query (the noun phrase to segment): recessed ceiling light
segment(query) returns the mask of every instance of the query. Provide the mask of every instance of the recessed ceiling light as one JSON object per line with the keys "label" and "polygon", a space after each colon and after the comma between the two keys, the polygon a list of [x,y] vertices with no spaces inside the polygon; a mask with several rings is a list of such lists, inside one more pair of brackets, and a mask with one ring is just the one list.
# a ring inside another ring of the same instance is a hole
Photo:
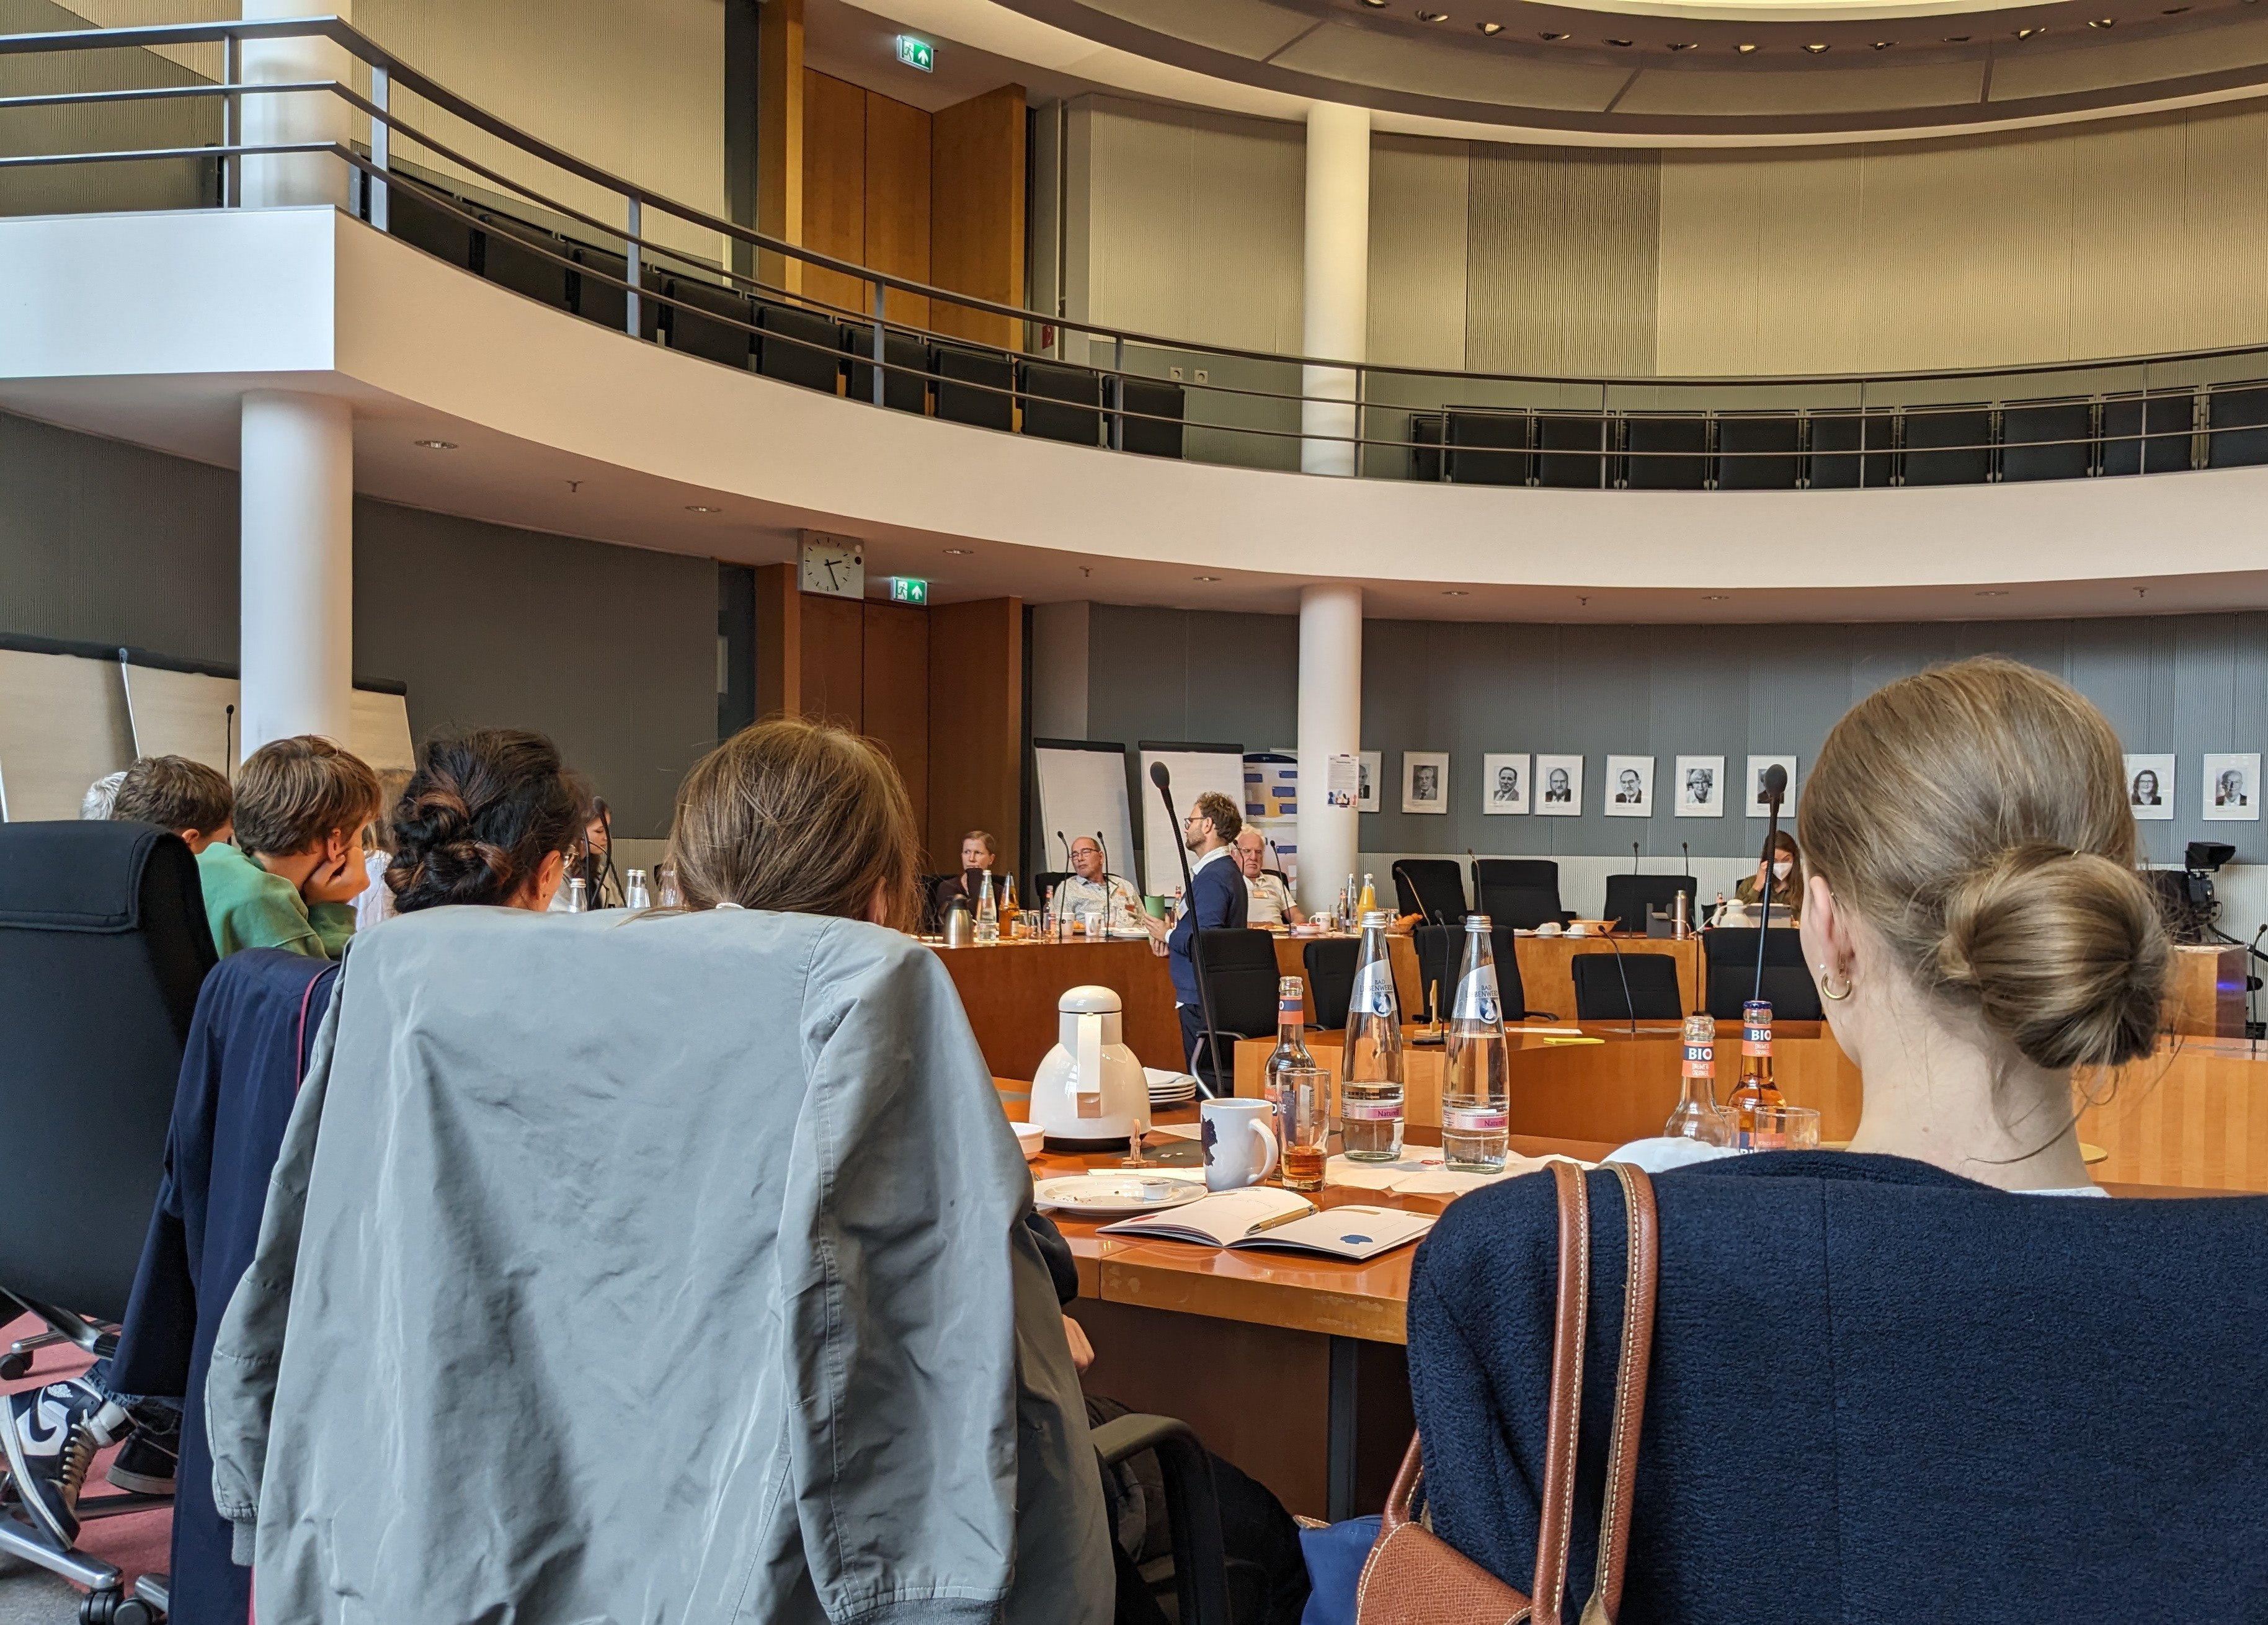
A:
{"label": "recessed ceiling light", "polygon": [[1504,26],[1499,22],[1484,22],[1476,25],[1478,32],[1488,37],[1493,37],[1502,32]]}
{"label": "recessed ceiling light", "polygon": [[1673,53],[1690,51],[1697,48],[1697,42],[1673,42],[1668,44],[1667,48]]}
{"label": "recessed ceiling light", "polygon": [[1203,583],[1217,583],[1222,578],[1214,575],[1199,575],[1193,577],[1196,581]]}
{"label": "recessed ceiling light", "polygon": [[2174,16],[2184,13],[2191,9],[2188,4],[2165,9],[2160,14],[2167,16]]}
{"label": "recessed ceiling light", "polygon": [[446,451],[459,449],[456,443],[437,438],[423,438],[412,442],[416,446],[425,449]]}
{"label": "recessed ceiling light", "polygon": [[1871,43],[1871,48],[1878,52],[1895,48],[1898,42],[1894,40],[1877,40]]}
{"label": "recessed ceiling light", "polygon": [[2116,19],[2109,18],[2089,20],[2088,25],[2091,29],[2106,30],[2115,26]]}
{"label": "recessed ceiling light", "polygon": [[1742,55],[1754,54],[1759,48],[1754,43],[1742,43],[1735,47],[1736,52]]}
{"label": "recessed ceiling light", "polygon": [[1389,0],[1363,0],[1364,4],[1373,9],[1385,9]]}
{"label": "recessed ceiling light", "polygon": [[705,504],[687,504],[686,511],[689,512],[706,514],[720,513],[721,509],[716,506]]}
{"label": "recessed ceiling light", "polygon": [[1984,598],[1995,598],[2007,596],[2009,592],[2006,590],[1980,590],[1974,595]]}
{"label": "recessed ceiling light", "polygon": [[945,554],[950,555],[963,556],[972,555],[974,550],[967,548],[948,548],[943,550]]}
{"label": "recessed ceiling light", "polygon": [[2014,30],[2014,37],[2020,41],[2026,40],[2043,32],[2043,28],[2039,26],[2032,26]]}
{"label": "recessed ceiling light", "polygon": [[1831,48],[1830,45],[1825,43],[1812,43],[1802,46],[1802,49],[1808,54],[1817,55],[1824,54]]}
{"label": "recessed ceiling light", "polygon": [[1704,601],[1717,602],[1728,601],[1729,595],[1725,593],[1711,593],[1703,595]]}
{"label": "recessed ceiling light", "polygon": [[1420,7],[1415,11],[1419,20],[1429,23],[1440,23],[1450,20],[1447,13]]}
{"label": "recessed ceiling light", "polygon": [[1539,33],[1539,39],[1546,42],[1554,42],[1562,41],[1570,37],[1564,32],[1543,32]]}
{"label": "recessed ceiling light", "polygon": [[1632,40],[1626,39],[1610,38],[1604,40],[1607,45],[1621,48],[1629,48],[1633,43]]}
{"label": "recessed ceiling light", "polygon": [[1944,36],[1941,41],[1947,43],[1969,43],[1972,36],[1967,35]]}
{"label": "recessed ceiling light", "polygon": [[1454,598],[1459,598],[1469,596],[1469,592],[1466,590],[1451,589],[1443,591],[1441,595]]}

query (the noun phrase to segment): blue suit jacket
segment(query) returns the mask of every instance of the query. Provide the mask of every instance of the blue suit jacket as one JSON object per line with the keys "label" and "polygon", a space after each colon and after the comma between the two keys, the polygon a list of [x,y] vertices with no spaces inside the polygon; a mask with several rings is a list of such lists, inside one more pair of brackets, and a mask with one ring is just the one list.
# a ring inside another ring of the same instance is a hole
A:
{"label": "blue suit jacket", "polygon": [[1244,881],[1232,852],[1218,857],[1194,873],[1189,904],[1168,936],[1169,967],[1177,1004],[1198,1005],[1200,999],[1190,947],[1194,929],[1244,928],[1248,923],[1248,901]]}

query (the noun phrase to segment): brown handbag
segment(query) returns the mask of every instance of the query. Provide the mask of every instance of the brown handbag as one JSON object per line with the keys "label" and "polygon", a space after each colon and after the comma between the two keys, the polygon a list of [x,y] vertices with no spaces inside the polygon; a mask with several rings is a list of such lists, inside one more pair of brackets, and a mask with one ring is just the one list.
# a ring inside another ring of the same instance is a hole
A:
{"label": "brown handbag", "polygon": [[[1589,1288],[1589,1213],[1584,1175],[1568,1162],[1553,1161],[1558,1214],[1557,1287],[1543,1496],[1532,1593],[1525,1596],[1463,1555],[1410,1515],[1423,1469],[1419,1438],[1414,1436],[1386,1503],[1380,1532],[1357,1585],[1356,1625],[1557,1625],[1567,1581]],[[1629,1268],[1595,1585],[1582,1614],[1582,1625],[1611,1625],[1617,1614],[1623,1582],[1658,1282],[1659,1239],[1654,1196],[1646,1173],[1626,1165],[1609,1164],[1623,1186],[1629,1218]]]}

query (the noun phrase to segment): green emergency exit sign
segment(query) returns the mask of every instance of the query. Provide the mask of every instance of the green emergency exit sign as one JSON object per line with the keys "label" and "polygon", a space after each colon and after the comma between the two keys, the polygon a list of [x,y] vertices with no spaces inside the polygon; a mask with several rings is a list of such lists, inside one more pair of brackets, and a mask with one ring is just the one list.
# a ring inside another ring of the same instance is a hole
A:
{"label": "green emergency exit sign", "polygon": [[901,62],[923,72],[932,72],[934,69],[934,48],[932,43],[913,36],[900,34],[895,40],[897,57]]}
{"label": "green emergency exit sign", "polygon": [[925,605],[927,600],[928,583],[924,579],[902,577],[891,577],[890,582],[892,602]]}

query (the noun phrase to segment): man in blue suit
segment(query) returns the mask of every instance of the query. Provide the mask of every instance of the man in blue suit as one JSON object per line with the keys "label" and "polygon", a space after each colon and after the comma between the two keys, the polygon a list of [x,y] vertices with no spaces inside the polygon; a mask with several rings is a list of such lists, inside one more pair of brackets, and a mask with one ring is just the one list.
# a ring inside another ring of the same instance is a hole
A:
{"label": "man in blue suit", "polygon": [[[1243,827],[1241,812],[1230,798],[1210,790],[1197,797],[1182,825],[1183,842],[1192,855],[1191,890],[1165,944],[1183,1040],[1184,1063],[1196,1050],[1204,1023],[1192,947],[1195,930],[1245,927],[1248,923],[1248,893],[1231,847]],[[1233,1068],[1226,1062],[1216,1067],[1209,1052],[1203,1076],[1220,1093]],[[1222,1040],[1225,1050],[1233,1040]]]}

